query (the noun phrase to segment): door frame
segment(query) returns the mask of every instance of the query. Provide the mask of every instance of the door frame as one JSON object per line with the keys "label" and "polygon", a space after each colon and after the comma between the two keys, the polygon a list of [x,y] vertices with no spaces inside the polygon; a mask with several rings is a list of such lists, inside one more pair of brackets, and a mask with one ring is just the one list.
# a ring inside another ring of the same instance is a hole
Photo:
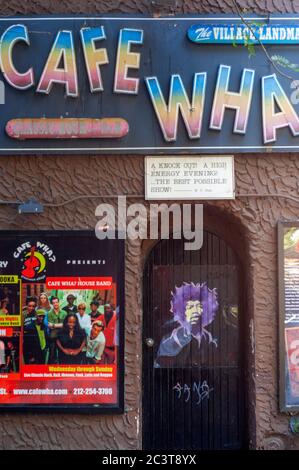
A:
{"label": "door frame", "polygon": [[[252,288],[253,276],[251,275],[251,268],[249,262],[249,246],[248,239],[246,235],[246,229],[236,217],[232,214],[212,205],[204,204],[204,230],[217,236],[230,246],[237,258],[240,280],[239,287],[240,310],[243,314],[244,320],[240,322],[240,337],[243,344],[241,351],[242,356],[241,361],[244,368],[244,393],[246,404],[244,408],[244,441],[246,448],[254,449],[256,445],[256,412],[255,408],[256,400],[256,393],[254,377],[255,363],[254,336],[254,331],[253,298],[248,295]],[[151,252],[162,239],[156,240],[144,240],[142,244],[143,261],[141,266],[142,272],[141,280],[142,292],[142,329],[141,336],[142,340],[141,355],[141,403],[140,440],[141,448],[144,449],[143,442],[143,359],[144,323],[143,319],[145,314],[144,281],[145,269]]]}

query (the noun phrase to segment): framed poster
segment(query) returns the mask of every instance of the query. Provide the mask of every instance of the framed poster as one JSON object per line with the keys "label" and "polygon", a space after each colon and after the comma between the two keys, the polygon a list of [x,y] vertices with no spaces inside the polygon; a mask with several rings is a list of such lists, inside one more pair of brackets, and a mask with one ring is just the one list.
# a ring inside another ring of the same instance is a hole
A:
{"label": "framed poster", "polygon": [[123,393],[124,272],[124,240],[111,239],[99,240],[91,231],[0,231],[0,408],[56,410],[93,410],[119,413],[123,411]]}
{"label": "framed poster", "polygon": [[280,317],[279,324],[280,354],[279,380],[280,396],[280,407],[281,411],[299,411],[299,221],[293,222],[279,222],[278,227],[279,265],[279,313]]}

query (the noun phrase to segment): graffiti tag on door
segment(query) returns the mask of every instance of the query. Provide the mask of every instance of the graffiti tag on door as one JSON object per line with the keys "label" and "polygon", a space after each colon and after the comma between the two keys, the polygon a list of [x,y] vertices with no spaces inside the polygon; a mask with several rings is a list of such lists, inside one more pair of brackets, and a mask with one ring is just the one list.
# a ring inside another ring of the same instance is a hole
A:
{"label": "graffiti tag on door", "polygon": [[198,381],[198,382],[194,381],[191,385],[185,383],[181,384],[179,381],[173,388],[176,393],[177,399],[183,399],[186,403],[190,401],[190,399],[195,400],[195,404],[198,405],[203,401],[210,398],[210,394],[214,389],[208,385],[206,380],[202,382]]}

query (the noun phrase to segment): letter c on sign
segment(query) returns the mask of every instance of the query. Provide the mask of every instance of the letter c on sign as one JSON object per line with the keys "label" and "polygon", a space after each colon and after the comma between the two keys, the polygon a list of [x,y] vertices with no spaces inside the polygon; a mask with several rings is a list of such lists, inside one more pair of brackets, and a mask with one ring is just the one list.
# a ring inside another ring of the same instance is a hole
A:
{"label": "letter c on sign", "polygon": [[18,72],[15,67],[12,60],[12,52],[15,44],[20,41],[24,42],[28,45],[30,45],[27,29],[24,25],[19,24],[13,25],[6,30],[3,34],[0,41],[0,61],[1,69],[5,78],[10,85],[17,89],[24,90],[34,85],[34,80],[33,69],[31,68],[26,72],[22,73]]}

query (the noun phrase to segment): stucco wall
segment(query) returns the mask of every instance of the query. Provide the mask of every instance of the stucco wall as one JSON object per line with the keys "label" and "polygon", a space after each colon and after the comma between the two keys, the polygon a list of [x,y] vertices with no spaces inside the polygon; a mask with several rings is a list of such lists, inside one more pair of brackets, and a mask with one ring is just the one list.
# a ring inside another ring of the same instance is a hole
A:
{"label": "stucco wall", "polygon": [[[245,261],[248,272],[248,315],[254,317],[254,334],[255,352],[249,380],[252,392],[250,398],[252,417],[250,421],[252,444],[258,447],[269,446],[268,437],[282,436],[286,448],[299,447],[299,439],[292,437],[288,429],[288,417],[278,412],[278,396],[277,375],[278,349],[277,256],[276,223],[280,218],[293,219],[298,217],[299,203],[279,197],[242,197],[232,201],[215,202],[209,205],[217,208],[226,215],[230,214],[229,223],[241,226],[244,238],[244,254],[247,241],[249,254]],[[142,279],[142,267],[146,252],[138,241],[127,243],[126,265],[126,284],[125,399],[126,413],[120,416],[82,415],[58,415],[16,413],[0,415],[0,449],[133,449],[141,446],[141,382],[141,365],[137,358],[141,356]],[[61,203],[76,195],[142,194],[144,190],[143,179],[143,156],[95,156],[75,157],[55,156],[46,157],[26,156],[20,157],[0,157],[0,200],[24,200],[33,196],[45,203]],[[298,195],[298,184],[299,161],[296,155],[249,155],[237,156],[235,163],[237,192],[245,194],[260,193]],[[57,207],[46,207],[42,215],[17,215],[15,206],[0,205],[0,229],[77,229],[94,228],[96,221],[94,213],[97,202],[103,202],[103,199],[81,199],[74,203]],[[158,12],[149,1],[117,0],[79,2],[74,0],[36,1],[23,2],[13,0],[0,2],[0,15],[66,13],[133,13],[150,14]],[[231,1],[178,1],[174,9],[164,8],[160,12],[190,13],[229,12],[233,10]],[[265,8],[271,12],[299,12],[299,1],[238,1],[241,6],[255,12],[263,12]]]}

